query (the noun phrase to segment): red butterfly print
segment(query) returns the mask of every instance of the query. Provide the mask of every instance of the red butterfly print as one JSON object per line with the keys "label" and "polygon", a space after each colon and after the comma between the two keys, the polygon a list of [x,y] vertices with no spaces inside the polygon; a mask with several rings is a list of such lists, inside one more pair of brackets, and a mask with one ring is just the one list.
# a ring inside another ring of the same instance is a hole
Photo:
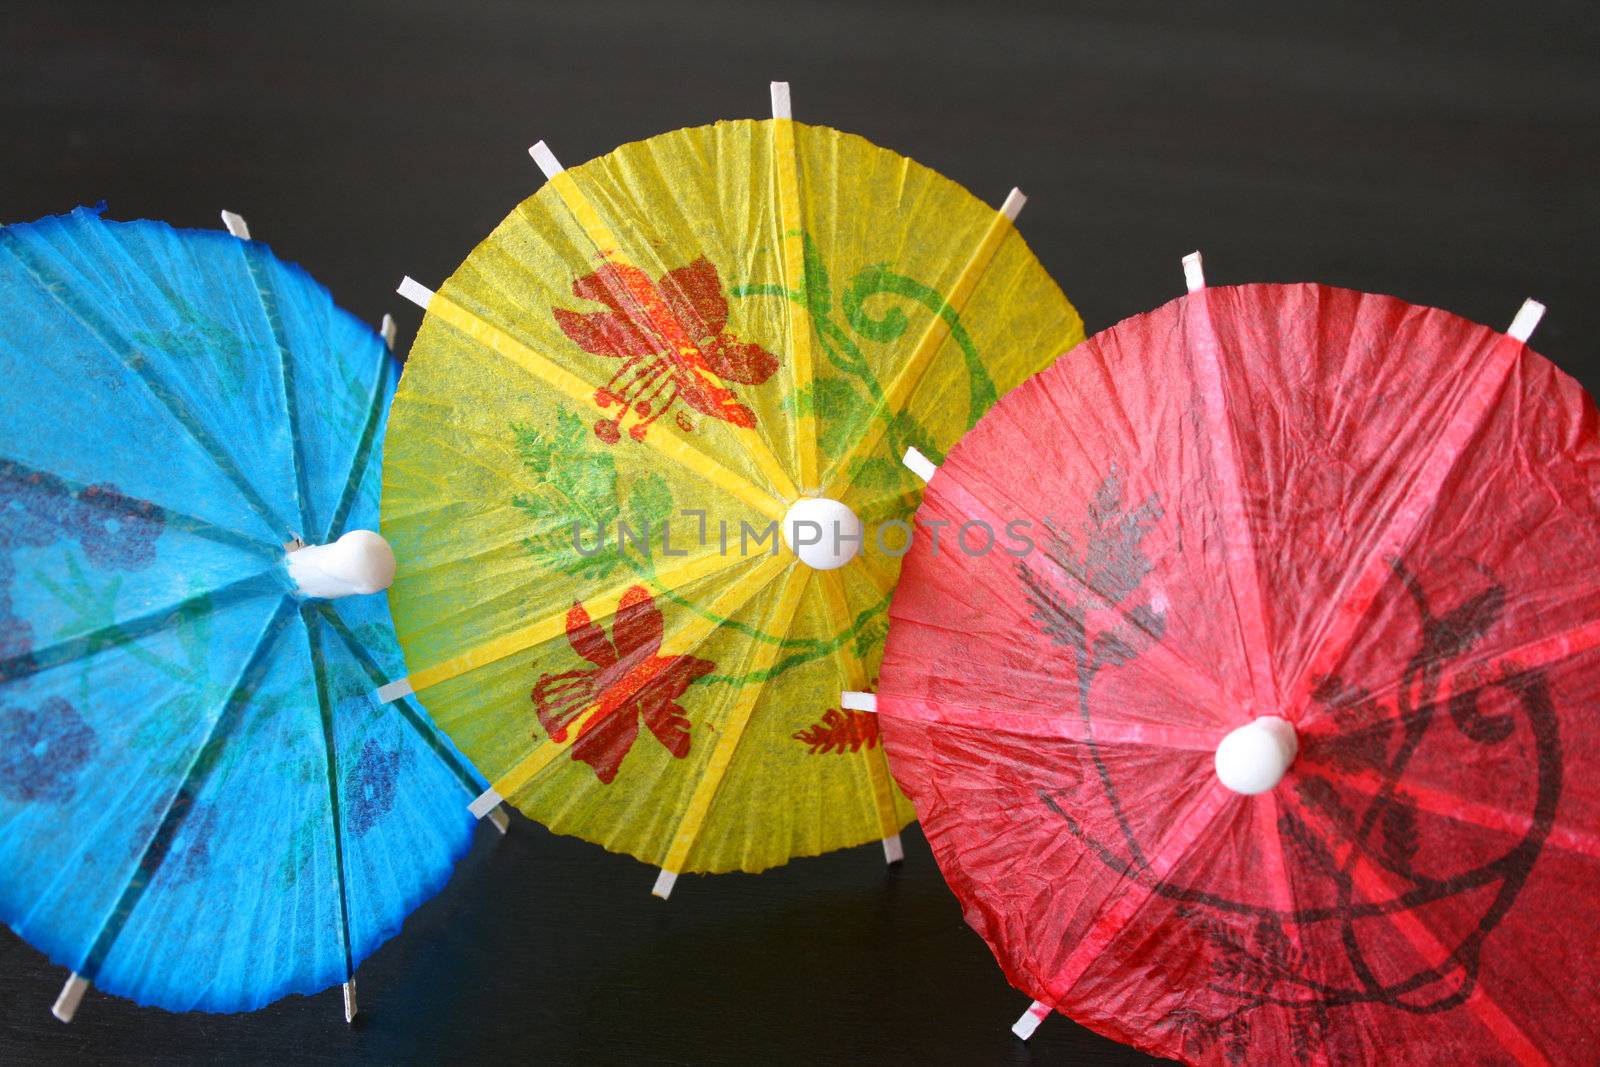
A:
{"label": "red butterfly print", "polygon": [[[756,344],[743,342],[727,332],[728,305],[716,266],[703,256],[652,281],[640,268],[608,259],[599,269],[575,280],[571,288],[577,297],[605,304],[610,310],[591,312],[552,309],[558,326],[583,350],[623,361],[608,383],[596,391],[595,400],[603,412],[615,406],[618,414],[595,422],[595,435],[609,444],[619,441],[621,424],[632,415],[629,436],[643,441],[651,424],[681,398],[693,410],[747,429],[756,426],[756,417],[724,382],[760,385],[778,369],[778,358]],[[676,422],[687,432],[693,426],[681,411]]]}
{"label": "red butterfly print", "polygon": [[589,763],[602,783],[610,785],[637,736],[639,719],[674,757],[685,758],[690,748],[690,723],[678,702],[693,681],[716,668],[713,662],[686,655],[662,656],[663,618],[646,589],[635,585],[623,593],[609,639],[578,601],[566,617],[566,635],[572,649],[594,667],[541,676],[531,694],[540,724],[553,741],[564,741],[571,723],[596,704],[599,710],[581,726],[570,751],[573,759]]}

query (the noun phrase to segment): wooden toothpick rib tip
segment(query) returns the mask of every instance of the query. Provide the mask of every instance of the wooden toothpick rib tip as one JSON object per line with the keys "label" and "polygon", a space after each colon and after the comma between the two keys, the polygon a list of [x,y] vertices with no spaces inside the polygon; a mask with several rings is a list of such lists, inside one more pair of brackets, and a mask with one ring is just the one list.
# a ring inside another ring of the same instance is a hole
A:
{"label": "wooden toothpick rib tip", "polygon": [[424,310],[428,308],[436,292],[406,275],[397,288],[397,293],[406,299]]}
{"label": "wooden toothpick rib tip", "polygon": [[874,713],[878,711],[875,693],[867,692],[846,690],[841,693],[841,708]]}
{"label": "wooden toothpick rib tip", "polygon": [[1520,308],[1507,331],[1507,335],[1518,341],[1526,343],[1541,320],[1546,310],[1545,305],[1529,297]]}
{"label": "wooden toothpick rib tip", "polygon": [[240,214],[227,210],[221,210],[220,217],[225,227],[232,236],[242,240],[250,240],[250,232],[247,222]]}
{"label": "wooden toothpick rib tip", "polygon": [[553,179],[565,169],[544,141],[540,140],[530,147],[528,152],[547,179]]}

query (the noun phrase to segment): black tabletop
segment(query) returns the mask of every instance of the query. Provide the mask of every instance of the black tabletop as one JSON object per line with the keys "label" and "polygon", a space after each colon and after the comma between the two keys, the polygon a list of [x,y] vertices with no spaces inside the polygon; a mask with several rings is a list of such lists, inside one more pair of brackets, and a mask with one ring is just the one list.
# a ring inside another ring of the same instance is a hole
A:
{"label": "black tabletop", "polygon": [[[570,163],[670,128],[766,114],[768,80],[792,81],[796,117],[856,132],[938,169],[994,203],[1014,184],[1031,195],[1020,228],[1095,331],[1181,292],[1180,255],[1201,247],[1211,283],[1312,280],[1394,294],[1503,327],[1528,294],[1550,305],[1533,345],[1594,390],[1599,331],[1600,22],[1590,4],[1309,5],[920,3],[475,3],[176,5],[8,4],[0,64],[0,222],[20,221],[106,198],[111,218],[156,217],[186,226],[216,226],[219,208],[243,212],[257,236],[310,269],[346,307],[374,322],[387,310],[402,322],[402,351],[420,315],[392,293],[403,273],[436,283],[540,180],[525,147],[543,137]],[[516,819],[505,839],[486,827],[450,884],[359,970],[362,1017],[347,1028],[336,990],[240,1016],[170,1015],[92,992],[70,1027],[47,1011],[65,974],[0,930],[0,1063],[689,1063],[810,1062],[1116,1064],[1153,1062],[1055,1016],[1024,1046],[1007,1029],[1029,998],[1008,988],[983,943],[969,930],[914,829],[903,868],[886,873],[876,845],[800,862],[760,876],[684,877],[669,904],[649,896],[654,870]]]}

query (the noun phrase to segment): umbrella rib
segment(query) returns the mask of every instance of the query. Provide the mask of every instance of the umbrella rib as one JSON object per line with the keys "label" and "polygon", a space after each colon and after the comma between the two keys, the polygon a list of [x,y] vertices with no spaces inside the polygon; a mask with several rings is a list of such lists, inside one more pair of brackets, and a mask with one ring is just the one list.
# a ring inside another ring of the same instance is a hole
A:
{"label": "umbrella rib", "polygon": [[[662,870],[672,876],[681,873],[744,735],[763,686],[752,684],[741,689],[734,707],[721,727],[716,744],[698,780],[662,863]],[[797,567],[789,571],[772,616],[779,624],[774,630],[788,631],[805,586],[814,571]],[[755,648],[753,672],[765,671],[775,661],[780,650],[776,644],[762,643]]]}
{"label": "umbrella rib", "polygon": [[[1270,790],[1263,799],[1271,808],[1270,831],[1263,835],[1264,863],[1262,873],[1267,884],[1279,892],[1275,893],[1279,909],[1283,915],[1295,915],[1297,907],[1289,860],[1284,847],[1283,834],[1278,828],[1288,805],[1277,790]],[[1293,958],[1306,959],[1305,946],[1300,923],[1291,922],[1284,925],[1284,932],[1292,949]],[[1314,1050],[1316,1067],[1332,1067],[1324,1036],[1320,1036]]]}
{"label": "umbrella rib", "polygon": [[869,455],[877,449],[886,431],[889,419],[903,410],[950,331],[951,320],[957,319],[990,265],[1003,240],[1015,231],[1014,221],[1026,200],[1019,190],[1013,189],[965,264],[940,309],[928,323],[911,355],[899,368],[868,416],[864,434],[843,458],[835,464],[828,478],[826,494],[837,498],[848,486],[844,484],[853,461]]}
{"label": "umbrella rib", "polygon": [[[123,368],[132,371],[145,390],[193,440],[203,448],[213,465],[239,492],[244,500],[269,527],[287,532],[289,528],[245,476],[214,437],[196,419],[168,387],[152,378],[138,359],[123,360]],[[73,297],[65,283],[53,275],[32,255],[23,250],[14,242],[0,242],[11,253],[40,287],[87,328],[108,351],[118,354],[133,352],[133,348],[94,308]]]}
{"label": "umbrella rib", "polygon": [[[413,699],[402,698],[395,701],[404,719],[431,750],[448,766],[471,795],[476,796],[482,788],[479,776],[460,754],[443,740],[437,731],[420,711],[420,707]],[[386,678],[384,672],[339,616],[332,603],[324,600],[315,602],[323,622],[330,627],[365,671],[369,680],[375,684],[382,684]]]}
{"label": "umbrella rib", "polygon": [[[776,188],[782,285],[792,294],[806,295],[807,282],[805,266],[803,220],[800,198],[800,163],[795,143],[796,124],[791,115],[787,82],[773,83],[772,160]],[[782,300],[786,319],[791,374],[795,393],[796,447],[801,493],[819,489],[816,397],[813,390],[810,406],[798,402],[799,393],[814,386],[816,375],[808,301]]]}
{"label": "umbrella rib", "polygon": [[[875,743],[867,748],[863,755],[867,768],[882,839],[888,841],[898,835],[900,828],[895,801],[893,784],[880,731]],[[854,620],[850,613],[843,579],[838,570],[816,571],[837,627],[844,628],[851,626]],[[856,652],[854,640],[847,640],[839,647],[844,659],[847,689],[865,689],[869,683],[865,667]]]}
{"label": "umbrella rib", "polygon": [[[197,536],[218,543],[264,555],[273,560],[282,559],[283,543],[264,541],[152,501],[146,501],[159,510],[163,526]],[[13,459],[4,461],[29,475],[42,476],[58,480],[70,490],[80,505],[105,507],[93,496],[84,498],[83,491],[91,486],[87,483]]]}
{"label": "umbrella rib", "polygon": [[[456,302],[442,291],[427,298],[424,305],[429,314],[450,325],[481,345],[518,365],[580,405],[589,405],[595,389],[585,381]],[[781,518],[784,509],[777,496],[758,487],[727,467],[714,461],[661,423],[651,428],[660,432],[647,434],[641,442],[710,484],[749,504],[757,512],[771,519]]]}
{"label": "umbrella rib", "polygon": [[[1175,704],[1208,708],[1215,703],[1214,699],[1197,691],[1192,684],[1185,685],[1197,672],[1178,661],[1179,669],[1173,671],[1171,662],[1157,655],[1162,669],[1150,671],[1145,680],[1145,688]],[[946,598],[949,606],[970,607],[986,614],[993,614],[993,604],[1009,604],[1015,596],[1015,591],[1004,587],[998,577],[1005,572],[986,569],[973,575],[972,579],[959,593],[953,592]],[[1075,657],[1076,649],[1072,646],[1059,644],[1052,640],[1046,651],[1034,650],[1035,660],[1043,670],[1053,676],[1065,671],[1064,678],[1077,679],[1077,662],[1059,662],[1070,653]],[[959,618],[914,617],[914,624],[922,629],[966,637],[973,632]],[[1015,625],[1034,625],[1036,621],[1017,620]],[[1068,701],[1075,704],[1078,696],[1074,693]],[[1055,663],[1047,662],[1048,658],[1057,659]]]}
{"label": "umbrella rib", "polygon": [[[616,262],[637,267],[623,249],[609,225],[603,220],[588,197],[577,184],[570,171],[563,169],[542,142],[531,153],[545,171],[548,181],[577,224],[589,238],[597,253]],[[798,496],[798,491],[765,442],[752,428],[741,440],[779,498],[792,499]],[[670,323],[648,314],[625,294],[619,294],[631,307],[632,312],[659,329],[669,333],[668,342],[679,348],[695,346],[681,320],[669,309]]]}
{"label": "umbrella rib", "polygon": [[[877,555],[863,552],[858,558],[863,562],[859,572],[864,575],[869,584],[883,597],[890,597],[895,587],[896,581],[896,576],[885,576],[867,561]],[[907,537],[907,546],[909,547],[910,533]]]}
{"label": "umbrella rib", "polygon": [[[1412,779],[1404,779],[1395,788],[1397,793],[1425,813],[1461,824],[1517,836],[1525,835],[1533,826],[1535,819],[1531,814],[1516,812],[1430,787]],[[1600,835],[1558,823],[1552,823],[1545,844],[1589,860],[1600,860]],[[1385,791],[1385,784],[1369,771],[1358,771],[1340,768],[1339,780],[1365,795],[1376,797]]]}
{"label": "umbrella rib", "polygon": [[1366,564],[1340,588],[1323,613],[1310,644],[1314,651],[1287,692],[1294,710],[1305,708],[1318,679],[1332,673],[1343,661],[1371,605],[1390,574],[1392,561],[1401,558],[1436,507],[1445,481],[1480,428],[1526,349],[1525,341],[1507,333],[1498,337],[1473,380],[1467,385],[1447,424],[1440,430],[1402,499],[1366,554]]}
{"label": "umbrella rib", "polygon": [[380,353],[380,363],[374,381],[365,422],[344,483],[340,498],[322,538],[322,543],[328,543],[336,539],[336,532],[341,533],[354,504],[378,439],[377,428],[382,416],[388,363],[394,358],[390,351],[385,350]]}
{"label": "umbrella rib", "polygon": [[[1435,689],[1441,693],[1456,692],[1462,682],[1479,687],[1491,683],[1483,680],[1487,677],[1501,680],[1566,661],[1600,646],[1600,620],[1592,620],[1547,636],[1529,641],[1503,652],[1485,653],[1444,669]],[[1379,701],[1398,691],[1405,683],[1401,678],[1365,695],[1368,700]],[[1302,717],[1301,724],[1305,726],[1323,717],[1322,706],[1318,705]]]}
{"label": "umbrella rib", "polygon": [[312,609],[311,602],[301,602],[300,609],[302,626],[311,658],[319,708],[319,717],[324,744],[329,798],[333,829],[334,858],[338,873],[338,896],[346,981],[353,977],[355,968],[352,950],[347,886],[348,876],[345,864],[337,750],[332,708],[326,688],[326,666],[320,645],[311,627]]}
{"label": "umbrella rib", "polygon": [[284,587],[275,570],[264,570],[128,620],[110,623],[71,637],[0,660],[0,679],[13,680],[32,676],[91,655],[103,647],[123,645],[163,630],[176,623],[187,609],[203,607],[206,615],[214,614],[220,609],[265,593],[283,594]]}
{"label": "umbrella rib", "polygon": [[[1496,1042],[1521,1064],[1548,1066],[1548,1061],[1523,1031],[1485,990],[1479,980],[1463,1004],[1493,1036]],[[1446,951],[1433,934],[1411,910],[1389,912],[1388,923],[1405,937],[1426,957],[1430,952],[1441,953]],[[1361,872],[1372,871],[1367,864],[1358,862],[1354,874],[1358,881],[1367,882]]]}
{"label": "umbrella rib", "polygon": [[1195,353],[1198,384],[1209,432],[1215,486],[1221,496],[1219,505],[1231,605],[1250,681],[1254,706],[1251,717],[1278,713],[1279,695],[1269,643],[1267,619],[1255,544],[1243,498],[1244,476],[1238,456],[1227,390],[1222,371],[1220,345],[1209,308],[1209,291],[1202,282],[1185,301],[1186,320],[1193,327],[1189,334],[1190,350]]}
{"label": "umbrella rib", "polygon": [[292,597],[285,595],[262,629],[223,706],[163,812],[160,822],[141,852],[137,867],[124,887],[110,915],[105,920],[78,973],[94,979],[170,851],[170,844],[191,810],[206,779],[264,675],[269,653],[291,619],[296,617]]}
{"label": "umbrella rib", "polygon": [[[1548,1065],[1547,1060],[1528,1037],[1484,990],[1479,980],[1461,1005],[1474,1014],[1506,1052],[1523,1065]],[[1436,967],[1449,961],[1453,954],[1425,925],[1414,910],[1404,909],[1385,912],[1389,924],[1413,946],[1424,961],[1437,960]],[[1379,868],[1368,860],[1360,845],[1352,844],[1347,871],[1353,881],[1371,900],[1382,900],[1394,895],[1394,888],[1383,877]]]}
{"label": "umbrella rib", "polygon": [[[609,713],[605,705],[596,705],[592,711],[584,713],[570,723],[562,741],[548,738],[538,744],[520,761],[493,781],[490,788],[473,803],[472,809],[479,817],[524,786],[604,716]],[[712,617],[728,618],[762,590],[779,571],[794,564],[792,560],[779,557],[768,557],[729,586],[705,612],[689,615],[689,622],[672,635],[674,646],[696,647],[721,624]],[[628,705],[648,679],[630,672],[609,697],[611,710]]]}
{"label": "umbrella rib", "polygon": [[[1177,688],[1206,707],[1228,707],[1231,703],[1218,683],[1166,642],[1153,639],[1140,657],[1153,664],[1156,673],[1177,683]],[[1005,524],[946,468],[941,468],[940,492],[957,512],[988,523],[992,530],[1005,529]],[[1129,609],[1111,600],[1084,578],[1072,574],[1046,553],[1040,552],[1030,558],[1043,560],[1050,573],[1087,592],[1101,608],[1114,612],[1126,623],[1143,633],[1148,633],[1148,625],[1133,617]],[[1015,506],[1017,502],[1005,494],[1005,503]]]}
{"label": "umbrella rib", "polygon": [[252,255],[252,246],[247,240],[236,241],[241,256],[252,280],[262,314],[277,352],[285,419],[290,433],[290,461],[294,477],[299,524],[295,531],[301,537],[314,536],[311,528],[310,493],[300,445],[301,422],[299,416],[293,364],[286,339],[276,293],[258,262]]}
{"label": "umbrella rib", "polygon": [[1213,777],[1181,816],[1170,824],[1173,828],[1150,858],[1146,867],[1132,872],[1126,881],[1131,883],[1108,909],[1100,913],[1046,986],[1048,1002],[1058,1006],[1063,1003],[1086,971],[1132,921],[1138,911],[1156,892],[1161,883],[1190,852],[1201,836],[1235,795]]}
{"label": "umbrella rib", "polygon": [[[386,684],[379,689],[379,700],[385,700],[416,692],[455,678],[565,634],[566,613],[562,612],[493,639],[442,662]],[[652,579],[632,578],[587,600],[617,601],[629,587],[649,581],[662,588],[678,588],[743,562],[749,557],[707,553],[657,575]],[[595,622],[609,616],[594,616]]]}
{"label": "umbrella rib", "polygon": [[1089,730],[1083,730],[1079,715],[1050,716],[1010,713],[926,698],[892,696],[879,692],[881,713],[898,718],[943,727],[966,728],[1039,740],[1061,740],[1081,744],[1144,746],[1173,751],[1213,753],[1224,734],[1222,729],[1207,730],[1157,724],[1095,722]]}

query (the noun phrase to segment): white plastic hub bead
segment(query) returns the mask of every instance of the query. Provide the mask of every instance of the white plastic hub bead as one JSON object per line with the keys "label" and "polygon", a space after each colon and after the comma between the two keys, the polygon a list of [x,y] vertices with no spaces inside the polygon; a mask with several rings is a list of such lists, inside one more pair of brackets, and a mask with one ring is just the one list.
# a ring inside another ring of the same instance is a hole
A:
{"label": "white plastic hub bead", "polygon": [[1262,716],[1232,731],[1219,743],[1215,755],[1215,768],[1217,776],[1226,787],[1240,794],[1253,795],[1265,792],[1277,785],[1295,757],[1298,747],[1297,735],[1292,724],[1279,716]]}
{"label": "white plastic hub bead", "polygon": [[862,545],[863,529],[861,522],[851,509],[837,500],[816,497],[799,499],[789,509],[782,522],[782,533],[785,543],[803,563],[817,570],[832,570],[843,566],[857,555]]}
{"label": "white plastic hub bead", "polygon": [[303,547],[287,554],[287,564],[290,576],[301,595],[314,598],[329,598],[376,593],[390,587],[396,571],[395,557],[387,541],[375,532],[357,529],[348,532],[333,543]]}

